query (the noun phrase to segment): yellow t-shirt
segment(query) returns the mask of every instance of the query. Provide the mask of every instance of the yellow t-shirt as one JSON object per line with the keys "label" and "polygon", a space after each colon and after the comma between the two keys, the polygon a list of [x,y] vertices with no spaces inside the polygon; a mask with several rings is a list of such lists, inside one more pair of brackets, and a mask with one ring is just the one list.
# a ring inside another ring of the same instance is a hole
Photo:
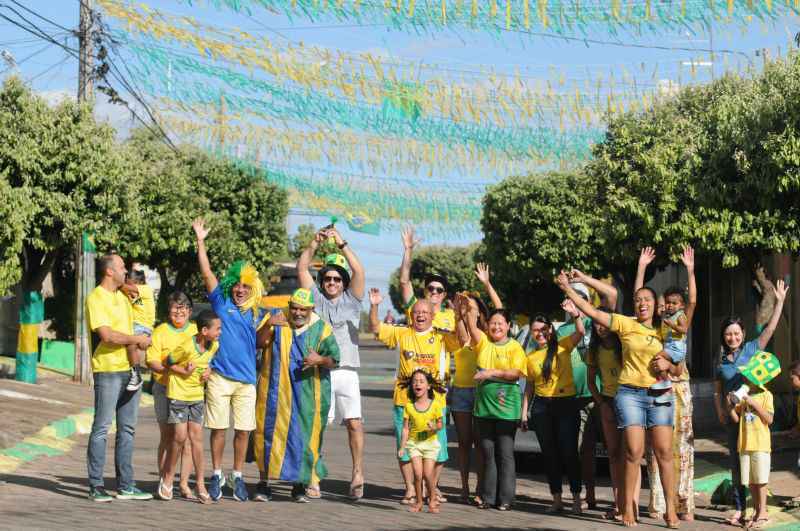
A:
{"label": "yellow t-shirt", "polygon": [[660,326],[661,336],[665,340],[670,337],[674,341],[681,341],[686,339],[686,335],[676,331],[669,327],[664,321],[668,319],[674,324],[677,324],[680,317],[685,315],[684,310],[679,310],[671,316],[666,316],[662,318],[662,322]]}
{"label": "yellow t-shirt", "polygon": [[407,389],[399,385],[400,381],[408,378],[415,369],[419,367],[426,368],[443,382],[449,375],[450,358],[448,353],[462,347],[454,334],[442,332],[433,328],[425,332],[419,333],[409,326],[397,326],[381,323],[377,339],[390,348],[398,348],[400,354],[396,377],[394,393],[394,406],[404,406],[408,400]]}
{"label": "yellow t-shirt", "polygon": [[414,403],[409,401],[405,404],[403,418],[409,420],[409,440],[420,442],[427,441],[436,438],[437,434],[437,430],[430,430],[427,424],[443,417],[443,411],[442,404],[433,400],[425,411],[418,411]]}
{"label": "yellow t-shirt", "polygon": [[[133,334],[133,323],[130,303],[126,295],[121,291],[110,291],[100,286],[98,286],[91,291],[86,300],[86,313],[89,330],[95,331],[100,328],[106,326],[117,332],[129,335]],[[92,354],[92,372],[118,372],[130,370],[125,346],[100,341]]]}
{"label": "yellow t-shirt", "polygon": [[190,361],[195,367],[194,371],[188,376],[179,375],[171,370],[168,377],[167,398],[189,402],[203,401],[204,397],[204,384],[201,380],[201,376],[209,364],[218,347],[217,340],[208,346],[204,352],[200,352],[196,343],[194,335],[179,343],[175,350],[168,355],[171,365],[187,366]]}
{"label": "yellow t-shirt", "polygon": [[643,388],[648,388],[655,384],[657,380],[650,369],[650,363],[655,356],[663,350],[663,346],[660,331],[654,328],[648,327],[640,323],[633,318],[613,313],[609,329],[618,335],[622,344],[622,349],[623,364],[621,373],[618,381],[619,385],[628,385]]}
{"label": "yellow t-shirt", "polygon": [[547,354],[547,346],[531,352],[527,355],[527,379],[529,385],[534,385],[535,396],[550,397],[563,397],[577,395],[573,377],[571,355],[576,344],[571,335],[561,338],[558,342],[558,349],[553,359],[549,381],[544,381],[543,367]]}
{"label": "yellow t-shirt", "polygon": [[139,296],[134,300],[130,302],[133,314],[133,322],[152,329],[154,325],[155,321],[156,306],[154,294],[154,290],[149,285],[137,285]]}
{"label": "yellow t-shirt", "polygon": [[617,354],[613,348],[606,348],[599,344],[596,355],[592,352],[587,352],[586,359],[586,364],[599,370],[602,384],[600,391],[601,395],[612,398],[616,395],[619,384],[618,381],[622,367],[621,361]]}
{"label": "yellow t-shirt", "polygon": [[455,374],[453,380],[453,386],[461,388],[475,388],[475,382],[474,378],[477,368],[477,354],[470,345],[461,348],[454,352],[455,364]]}
{"label": "yellow t-shirt", "polygon": [[[146,352],[146,362],[159,361],[163,366],[168,355],[175,350],[178,345],[197,334],[197,328],[194,322],[187,322],[184,327],[179,329],[174,327],[169,323],[163,323],[154,329],[151,339],[152,341],[151,345]],[[153,380],[165,386],[168,384],[168,379],[167,374],[152,372],[152,376]]]}
{"label": "yellow t-shirt", "polygon": [[[760,452],[771,452],[771,437],[769,428],[754,411],[752,407],[741,403],[736,406],[737,413],[739,414],[739,429],[738,448],[739,452],[749,451]],[[772,392],[765,390],[755,394],[751,395],[751,399],[768,412],[774,414],[774,405]]]}
{"label": "yellow t-shirt", "polygon": [[490,341],[486,334],[481,333],[481,338],[479,342],[475,347],[478,352],[477,361],[477,365],[478,369],[497,369],[502,370],[517,369],[522,372],[522,376],[527,376],[527,361],[525,353],[521,345],[515,339],[508,339],[504,344],[500,344]]}
{"label": "yellow t-shirt", "polygon": [[[432,321],[433,327],[443,331],[454,332],[456,327],[456,320],[454,310],[445,308],[434,312],[433,320]],[[411,311],[414,305],[418,300],[416,296],[412,296],[406,307],[406,312],[407,322],[411,324]]]}

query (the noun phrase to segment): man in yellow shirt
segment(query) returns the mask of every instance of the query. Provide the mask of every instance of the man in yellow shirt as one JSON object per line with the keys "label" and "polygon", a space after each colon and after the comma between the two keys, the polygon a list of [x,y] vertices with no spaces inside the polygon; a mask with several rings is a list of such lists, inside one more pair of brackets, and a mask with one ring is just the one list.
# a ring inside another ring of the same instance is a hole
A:
{"label": "man in yellow shirt", "polygon": [[[454,333],[440,331],[433,326],[433,308],[430,302],[426,300],[417,301],[411,309],[411,320],[408,326],[395,326],[381,323],[378,316],[378,307],[383,299],[378,289],[372,288],[369,293],[370,303],[370,327],[377,339],[389,347],[398,349],[400,353],[393,398],[395,433],[399,445],[402,435],[404,406],[408,401],[408,394],[404,386],[414,370],[421,367],[426,369],[440,381],[444,379],[447,367],[444,363],[445,357],[443,353],[457,350],[461,346]],[[406,487],[404,503],[409,504],[414,495],[413,473],[409,456],[405,455],[399,459],[400,467]],[[447,449],[446,430],[444,426],[438,433],[441,449],[436,466],[447,461]],[[435,402],[444,405],[444,394],[436,394]]]}
{"label": "man in yellow shirt", "polygon": [[100,284],[88,295],[86,302],[86,313],[89,328],[98,339],[92,358],[95,400],[94,404],[95,414],[88,445],[87,460],[90,492],[89,498],[97,502],[109,502],[111,498],[104,489],[103,474],[108,430],[116,412],[117,432],[115,454],[115,466],[117,473],[117,499],[151,500],[152,495],[141,491],[134,484],[132,462],[135,428],[141,389],[131,392],[125,390],[131,374],[126,349],[129,344],[144,350],[150,345],[150,338],[145,335],[134,335],[131,308],[127,298],[119,289],[125,281],[126,269],[121,256],[111,254],[100,258],[97,269],[101,276]]}

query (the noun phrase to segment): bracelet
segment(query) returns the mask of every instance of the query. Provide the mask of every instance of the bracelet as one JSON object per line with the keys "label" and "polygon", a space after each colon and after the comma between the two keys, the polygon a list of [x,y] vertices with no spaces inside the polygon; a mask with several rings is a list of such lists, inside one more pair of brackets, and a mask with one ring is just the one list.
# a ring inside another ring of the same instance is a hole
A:
{"label": "bracelet", "polygon": [[344,241],[340,244],[338,244],[338,248],[341,249],[342,249],[348,245],[348,242],[346,241]]}

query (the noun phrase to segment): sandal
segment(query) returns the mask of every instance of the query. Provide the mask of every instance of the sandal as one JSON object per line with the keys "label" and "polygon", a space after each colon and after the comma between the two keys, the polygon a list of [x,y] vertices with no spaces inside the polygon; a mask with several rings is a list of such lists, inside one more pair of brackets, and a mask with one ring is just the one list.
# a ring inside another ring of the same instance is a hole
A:
{"label": "sandal", "polygon": [[195,495],[193,491],[189,488],[188,487],[185,491],[182,487],[180,490],[180,494],[181,498],[188,500],[192,500],[193,501],[199,499]]}
{"label": "sandal", "polygon": [[364,483],[362,483],[355,485],[351,484],[349,494],[350,499],[356,501],[364,497]]}
{"label": "sandal", "polygon": [[405,496],[401,499],[399,503],[402,505],[416,505],[416,496],[412,495],[413,496]]}
{"label": "sandal", "polygon": [[172,489],[166,489],[162,479],[160,479],[158,487],[157,494],[160,499],[164,501],[169,501],[173,499]]}
{"label": "sandal", "polygon": [[199,492],[197,498],[201,504],[208,504],[212,503],[212,500],[210,496],[207,492]]}
{"label": "sandal", "polygon": [[770,519],[767,517],[763,518],[753,519],[749,524],[748,529],[760,529],[766,526],[770,523]]}
{"label": "sandal", "polygon": [[743,513],[739,511],[739,516],[736,518],[735,514],[724,520],[726,524],[731,526],[742,527],[745,523],[745,517]]}
{"label": "sandal", "polygon": [[315,487],[308,486],[305,491],[305,496],[310,499],[322,499],[322,494],[319,486]]}

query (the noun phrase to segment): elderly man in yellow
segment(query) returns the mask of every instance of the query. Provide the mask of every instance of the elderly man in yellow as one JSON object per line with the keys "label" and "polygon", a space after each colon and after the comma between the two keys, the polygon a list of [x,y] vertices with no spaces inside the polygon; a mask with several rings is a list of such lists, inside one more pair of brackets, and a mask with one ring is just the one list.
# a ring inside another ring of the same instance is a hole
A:
{"label": "elderly man in yellow", "polygon": [[131,367],[128,360],[126,347],[133,344],[144,351],[150,344],[150,338],[145,335],[134,335],[131,308],[127,298],[119,288],[125,283],[126,268],[121,256],[110,254],[99,259],[97,269],[101,277],[100,284],[87,296],[86,311],[88,326],[99,341],[92,341],[96,345],[92,357],[92,367],[94,383],[94,405],[95,413],[88,444],[87,459],[90,492],[88,497],[95,502],[108,502],[113,499],[105,492],[103,474],[105,463],[108,430],[115,415],[117,427],[115,450],[115,466],[117,474],[117,499],[151,500],[152,495],[141,491],[134,485],[132,459],[135,429],[141,390],[126,391]]}
{"label": "elderly man in yellow", "polygon": [[310,290],[301,288],[293,293],[289,303],[287,325],[272,325],[268,322],[258,330],[258,346],[265,349],[257,388],[256,421],[257,425],[254,437],[254,452],[262,478],[257,488],[257,495],[267,499],[271,497],[268,479],[294,482],[292,496],[295,502],[305,503],[309,501],[307,490],[310,484],[316,485],[328,474],[321,455],[323,437],[330,406],[330,370],[338,366],[340,353],[331,327],[313,312],[314,300]]}
{"label": "elderly man in yellow", "polygon": [[[417,301],[411,309],[411,320],[408,326],[397,326],[381,323],[378,316],[378,307],[383,299],[378,289],[372,288],[369,293],[370,303],[370,326],[377,339],[391,348],[398,348],[400,354],[393,397],[394,411],[394,427],[399,452],[402,433],[404,407],[408,400],[407,390],[402,386],[416,368],[424,368],[441,381],[450,369],[442,363],[445,357],[441,353],[456,350],[462,346],[453,332],[441,331],[433,326],[433,308],[427,300]],[[399,458],[400,469],[405,483],[406,491],[401,504],[416,504],[413,473],[410,458],[407,453]],[[440,443],[440,450],[437,463],[447,462],[446,426],[437,433]],[[434,401],[444,406],[445,395],[437,393]]]}

